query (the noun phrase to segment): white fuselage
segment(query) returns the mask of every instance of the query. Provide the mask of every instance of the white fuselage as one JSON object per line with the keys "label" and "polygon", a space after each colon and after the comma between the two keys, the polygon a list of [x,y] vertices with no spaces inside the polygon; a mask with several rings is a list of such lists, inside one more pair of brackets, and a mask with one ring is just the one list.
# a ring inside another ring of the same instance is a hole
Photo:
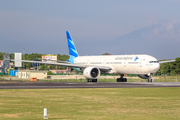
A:
{"label": "white fuselage", "polygon": [[98,66],[102,66],[111,68],[113,70],[111,70],[106,73],[111,74],[145,74],[154,73],[158,71],[160,67],[160,65],[157,59],[151,56],[147,55],[104,55],[100,56],[86,56],[78,57],[74,59],[74,64],[93,66],[95,67]]}

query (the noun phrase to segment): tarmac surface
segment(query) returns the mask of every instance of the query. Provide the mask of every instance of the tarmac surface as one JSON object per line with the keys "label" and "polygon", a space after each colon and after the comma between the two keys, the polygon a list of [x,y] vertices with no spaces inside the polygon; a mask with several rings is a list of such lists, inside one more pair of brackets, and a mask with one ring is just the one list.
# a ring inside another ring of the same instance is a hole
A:
{"label": "tarmac surface", "polygon": [[180,87],[180,82],[154,82],[150,83],[146,82],[96,82],[98,83],[92,82],[44,82],[36,81],[38,82],[24,81],[0,81],[0,89],[56,89],[61,88],[59,89],[66,88],[138,88],[155,87]]}

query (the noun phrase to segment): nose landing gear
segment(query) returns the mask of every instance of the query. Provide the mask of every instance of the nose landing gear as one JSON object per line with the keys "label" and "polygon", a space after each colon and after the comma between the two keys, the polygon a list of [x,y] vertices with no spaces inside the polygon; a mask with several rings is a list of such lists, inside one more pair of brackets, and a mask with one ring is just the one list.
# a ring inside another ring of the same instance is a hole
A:
{"label": "nose landing gear", "polygon": [[153,74],[150,73],[149,75],[148,82],[152,82],[152,78]]}

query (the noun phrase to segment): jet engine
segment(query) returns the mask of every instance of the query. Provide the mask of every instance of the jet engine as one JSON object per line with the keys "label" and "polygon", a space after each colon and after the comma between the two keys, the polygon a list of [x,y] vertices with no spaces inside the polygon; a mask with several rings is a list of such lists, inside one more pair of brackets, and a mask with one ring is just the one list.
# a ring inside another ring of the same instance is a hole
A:
{"label": "jet engine", "polygon": [[138,78],[139,77],[143,79],[148,79],[150,77],[146,74],[138,74]]}
{"label": "jet engine", "polygon": [[88,79],[97,79],[100,75],[101,74],[99,69],[98,68],[90,67],[86,67],[83,72],[83,75]]}

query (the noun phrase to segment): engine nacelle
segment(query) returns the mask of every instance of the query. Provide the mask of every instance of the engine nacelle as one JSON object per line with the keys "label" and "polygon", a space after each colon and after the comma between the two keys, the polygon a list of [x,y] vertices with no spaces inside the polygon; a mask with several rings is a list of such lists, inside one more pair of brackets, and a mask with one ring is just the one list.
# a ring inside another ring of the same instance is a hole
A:
{"label": "engine nacelle", "polygon": [[146,74],[138,74],[139,77],[143,79],[148,79],[150,77]]}
{"label": "engine nacelle", "polygon": [[87,79],[97,79],[100,75],[101,74],[99,69],[97,68],[92,67],[88,67],[84,69],[83,74]]}

